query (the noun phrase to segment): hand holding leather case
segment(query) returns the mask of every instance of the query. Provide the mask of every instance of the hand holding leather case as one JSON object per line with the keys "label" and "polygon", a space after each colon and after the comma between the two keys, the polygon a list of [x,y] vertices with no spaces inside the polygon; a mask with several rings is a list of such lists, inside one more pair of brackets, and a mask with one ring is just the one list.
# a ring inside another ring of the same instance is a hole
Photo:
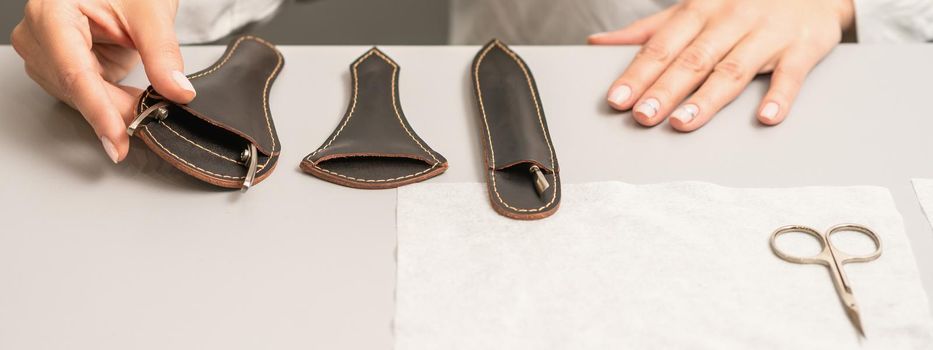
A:
{"label": "hand holding leather case", "polygon": [[306,172],[323,180],[349,187],[365,189],[380,189],[393,188],[425,180],[443,173],[448,167],[446,159],[427,145],[414,131],[403,114],[398,92],[399,65],[374,47],[350,66],[352,81],[351,101],[346,113],[336,129],[321,146],[302,161],[301,168]]}
{"label": "hand holding leather case", "polygon": [[472,73],[477,101],[479,108],[485,159],[487,186],[492,206],[499,213],[509,218],[527,220],[540,219],[550,216],[558,209],[561,197],[559,167],[535,81],[525,62],[504,44],[496,39],[484,46],[474,59]]}
{"label": "hand holding leather case", "polygon": [[281,149],[269,106],[269,91],[284,63],[281,53],[271,44],[257,37],[245,36],[233,40],[219,61],[205,70],[188,76],[199,95],[188,105],[175,104],[161,97],[151,86],[144,92],[137,105],[138,116],[128,129],[129,135],[139,137],[151,150],[178,169],[198,179],[220,187],[246,189],[266,179],[276,166]]}

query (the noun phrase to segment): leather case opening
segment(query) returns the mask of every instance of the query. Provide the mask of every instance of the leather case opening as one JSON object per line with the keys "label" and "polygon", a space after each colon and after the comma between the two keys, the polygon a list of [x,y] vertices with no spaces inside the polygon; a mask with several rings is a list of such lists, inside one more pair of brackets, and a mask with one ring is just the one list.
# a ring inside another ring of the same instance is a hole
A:
{"label": "leather case opening", "polygon": [[306,172],[323,180],[349,187],[367,189],[378,189],[393,188],[427,179],[442,174],[448,167],[446,159],[427,145],[414,131],[402,112],[398,89],[399,65],[374,47],[354,62],[350,67],[352,82],[351,100],[345,115],[331,135],[321,146],[302,161],[301,168]]}
{"label": "leather case opening", "polygon": [[[248,148],[250,141],[237,134],[209,123],[174,105],[168,105],[170,117],[160,121],[147,124],[143,129],[143,133],[139,135],[146,144],[159,150],[157,153],[168,155],[171,161],[183,162],[175,166],[181,166],[185,169],[192,168],[213,177],[221,177],[232,181],[246,177],[246,162],[239,158],[244,149]],[[259,165],[267,164],[270,159],[267,154],[260,153]],[[239,183],[230,185],[238,189]]]}

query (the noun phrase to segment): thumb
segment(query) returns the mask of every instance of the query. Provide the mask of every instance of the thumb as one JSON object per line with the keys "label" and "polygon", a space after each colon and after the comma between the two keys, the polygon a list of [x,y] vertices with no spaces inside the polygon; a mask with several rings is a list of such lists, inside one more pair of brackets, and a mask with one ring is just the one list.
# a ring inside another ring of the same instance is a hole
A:
{"label": "thumb", "polygon": [[183,74],[184,66],[174,28],[174,22],[177,6],[175,1],[129,1],[127,5],[127,31],[139,52],[147,75],[151,83],[157,92],[164,97],[178,103],[188,103],[195,98],[196,93],[188,78]]}
{"label": "thumb", "polygon": [[637,45],[644,44],[672,15],[679,5],[674,5],[662,11],[647,17],[640,19],[621,29],[613,31],[594,34],[588,37],[588,43],[592,45]]}

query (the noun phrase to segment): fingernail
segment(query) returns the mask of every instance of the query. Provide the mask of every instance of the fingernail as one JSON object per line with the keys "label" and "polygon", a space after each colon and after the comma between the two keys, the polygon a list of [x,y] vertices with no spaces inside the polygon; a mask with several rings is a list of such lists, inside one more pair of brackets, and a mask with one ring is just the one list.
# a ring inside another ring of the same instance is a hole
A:
{"label": "fingernail", "polygon": [[779,111],[779,105],[774,102],[768,102],[760,112],[760,116],[770,121],[774,119],[777,115]]}
{"label": "fingernail", "polygon": [[178,86],[183,89],[191,92],[195,94],[195,90],[189,79],[181,72],[177,71],[173,71],[172,76]]}
{"label": "fingernail", "polygon": [[107,138],[103,136],[100,139],[103,147],[105,151],[114,164],[118,163],[119,154],[117,150],[112,141]]}
{"label": "fingernail", "polygon": [[643,115],[646,117],[650,118],[654,117],[657,113],[660,107],[660,103],[657,99],[653,98],[649,98],[640,104],[636,107],[635,112]]}
{"label": "fingernail", "polygon": [[597,38],[605,36],[609,34],[609,32],[601,32],[599,33],[595,33],[590,35],[589,38]]}
{"label": "fingernail", "polygon": [[671,115],[671,117],[678,120],[684,124],[691,122],[696,116],[698,112],[698,106],[694,104],[688,104],[680,107],[675,110]]}
{"label": "fingernail", "polygon": [[610,102],[618,106],[619,106],[628,101],[631,96],[632,92],[631,88],[626,85],[619,85],[612,90],[609,97]]}

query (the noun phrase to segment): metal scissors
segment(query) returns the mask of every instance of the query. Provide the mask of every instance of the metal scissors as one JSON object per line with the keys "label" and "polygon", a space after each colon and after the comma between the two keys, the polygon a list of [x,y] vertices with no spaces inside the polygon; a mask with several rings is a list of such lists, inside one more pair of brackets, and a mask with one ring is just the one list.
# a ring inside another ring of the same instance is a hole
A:
{"label": "metal scissors", "polygon": [[[846,276],[843,266],[848,263],[856,263],[869,262],[877,259],[882,254],[882,246],[879,237],[867,227],[855,224],[842,224],[831,227],[825,234],[808,227],[796,225],[785,226],[777,229],[770,238],[770,245],[773,252],[780,258],[791,263],[804,264],[819,264],[827,267],[830,271],[835,288],[849,318],[861,337],[865,337],[857,305],[849,282]],[[804,233],[815,237],[820,243],[822,248],[820,253],[811,257],[798,257],[786,254],[779,249],[775,243],[777,238],[783,234],[793,232]],[[874,242],[876,248],[873,253],[862,256],[856,256],[844,253],[834,247],[829,237],[835,233],[848,231],[857,232],[867,236]]]}

